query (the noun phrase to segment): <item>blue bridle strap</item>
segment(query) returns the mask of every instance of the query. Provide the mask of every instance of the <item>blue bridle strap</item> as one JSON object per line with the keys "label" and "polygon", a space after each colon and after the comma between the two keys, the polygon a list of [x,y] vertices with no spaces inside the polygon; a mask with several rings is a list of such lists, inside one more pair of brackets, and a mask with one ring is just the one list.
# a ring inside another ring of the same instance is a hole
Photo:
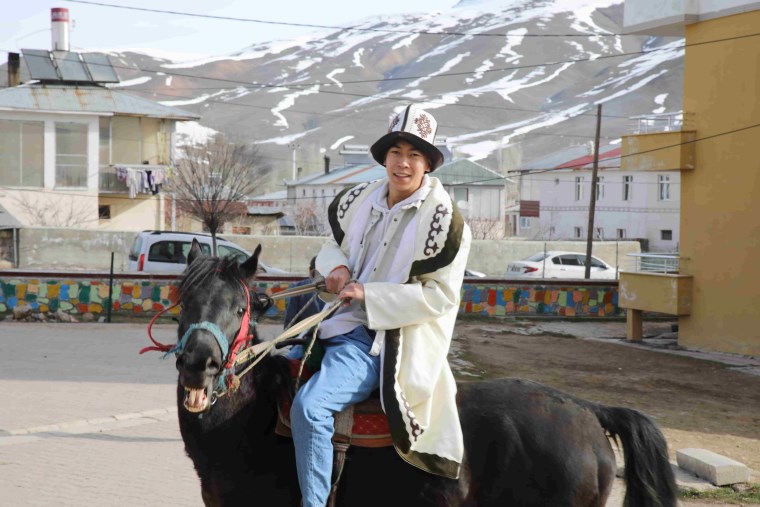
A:
{"label": "blue bridle strap", "polygon": [[203,321],[203,322],[191,324],[182,337],[173,348],[169,350],[164,354],[164,358],[173,353],[177,355],[182,353],[189,337],[195,330],[202,329],[210,332],[215,338],[220,347],[222,360],[226,358],[229,348],[227,337],[217,325],[211,322]]}

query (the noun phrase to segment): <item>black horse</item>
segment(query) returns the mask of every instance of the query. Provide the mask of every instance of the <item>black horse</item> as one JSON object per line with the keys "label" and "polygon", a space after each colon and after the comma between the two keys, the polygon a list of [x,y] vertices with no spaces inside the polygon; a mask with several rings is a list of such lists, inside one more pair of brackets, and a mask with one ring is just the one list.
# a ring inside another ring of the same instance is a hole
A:
{"label": "black horse", "polygon": [[[676,506],[675,486],[663,435],[648,417],[632,409],[598,405],[533,382],[519,379],[502,379],[497,381],[461,383],[458,390],[458,403],[465,442],[465,456],[458,481],[425,473],[403,462],[392,448],[350,448],[338,493],[337,506],[486,506],[603,507],[608,499],[617,470],[608,435],[622,443],[625,459],[626,507]],[[247,286],[256,271],[260,248],[241,266],[233,260],[205,256],[195,244],[189,253],[189,265],[179,286],[182,308],[178,332],[184,343],[176,363],[179,372],[178,395],[179,423],[186,450],[200,478],[203,501],[208,506],[298,506],[300,500],[292,441],[274,434],[277,394],[290,385],[287,359],[277,355],[268,355],[241,379],[238,389],[216,399],[210,392],[223,374],[225,357],[215,332],[196,326],[202,322],[215,324],[225,340],[233,341],[249,308],[257,316],[267,310],[266,299],[255,294],[248,305]]]}

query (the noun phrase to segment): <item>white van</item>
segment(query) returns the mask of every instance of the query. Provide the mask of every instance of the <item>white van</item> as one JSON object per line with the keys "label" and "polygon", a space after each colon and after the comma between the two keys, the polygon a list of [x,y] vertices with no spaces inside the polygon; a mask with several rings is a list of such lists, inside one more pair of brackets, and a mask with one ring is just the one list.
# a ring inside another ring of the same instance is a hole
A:
{"label": "white van", "polygon": [[[128,257],[129,261],[128,268],[129,272],[135,272],[169,274],[178,274],[183,272],[186,266],[187,258],[193,238],[198,241],[204,254],[211,255],[212,249],[212,239],[210,234],[162,231],[155,231],[149,230],[140,232],[134,238]],[[242,262],[250,257],[251,253],[236,244],[217,236],[217,249],[219,257],[233,256]],[[268,275],[290,275],[286,271],[271,267],[259,261],[258,273]]]}

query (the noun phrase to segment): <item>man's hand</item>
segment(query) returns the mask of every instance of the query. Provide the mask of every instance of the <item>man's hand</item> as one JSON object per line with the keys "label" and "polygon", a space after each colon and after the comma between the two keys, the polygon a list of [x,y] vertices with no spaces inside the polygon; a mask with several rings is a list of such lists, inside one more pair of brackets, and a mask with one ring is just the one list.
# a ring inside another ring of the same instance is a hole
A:
{"label": "man's hand", "polygon": [[362,284],[358,282],[354,282],[345,286],[341,292],[340,291],[339,298],[347,300],[343,305],[348,305],[353,301],[357,301],[361,303],[365,301],[365,294],[364,289]]}
{"label": "man's hand", "polygon": [[329,273],[325,280],[325,284],[327,291],[334,294],[338,294],[343,290],[350,278],[350,272],[346,266],[340,266]]}

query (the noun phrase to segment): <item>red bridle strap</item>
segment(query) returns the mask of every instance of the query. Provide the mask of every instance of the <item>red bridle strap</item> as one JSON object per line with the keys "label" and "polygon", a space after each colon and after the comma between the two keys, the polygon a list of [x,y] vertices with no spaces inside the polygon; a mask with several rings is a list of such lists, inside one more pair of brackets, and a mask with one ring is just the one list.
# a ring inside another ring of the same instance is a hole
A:
{"label": "red bridle strap", "polygon": [[179,305],[179,303],[176,303],[162,310],[153,317],[149,323],[147,332],[150,339],[153,342],[154,346],[149,346],[144,348],[139,351],[139,354],[149,351],[154,351],[167,352],[175,346],[172,344],[163,344],[154,339],[152,335],[152,327],[158,317],[168,312]]}

